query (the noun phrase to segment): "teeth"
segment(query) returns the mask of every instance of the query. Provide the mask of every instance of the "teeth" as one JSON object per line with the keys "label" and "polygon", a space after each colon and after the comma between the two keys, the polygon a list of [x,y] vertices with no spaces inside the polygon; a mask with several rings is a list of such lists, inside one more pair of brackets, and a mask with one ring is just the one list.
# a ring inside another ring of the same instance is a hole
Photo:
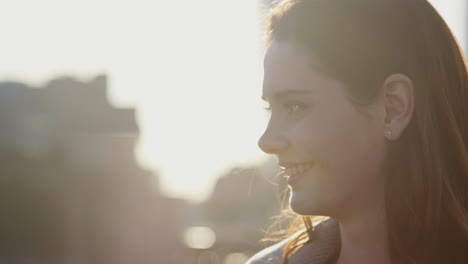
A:
{"label": "teeth", "polygon": [[312,164],[310,163],[303,163],[305,164],[301,164],[285,168],[284,171],[286,175],[290,176],[294,176],[294,175],[302,173],[307,170],[311,168],[312,166]]}

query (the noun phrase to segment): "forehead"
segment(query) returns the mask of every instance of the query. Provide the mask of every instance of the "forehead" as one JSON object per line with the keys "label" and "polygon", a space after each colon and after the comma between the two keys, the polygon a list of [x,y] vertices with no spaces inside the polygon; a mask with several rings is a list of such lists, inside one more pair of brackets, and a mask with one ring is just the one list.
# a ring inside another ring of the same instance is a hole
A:
{"label": "forehead", "polygon": [[298,73],[298,69],[302,71],[308,69],[308,60],[306,56],[299,53],[299,49],[295,47],[292,43],[283,41],[279,41],[273,40],[269,46],[267,50],[264,58],[264,62],[265,72],[271,72],[278,73],[291,74]]}
{"label": "forehead", "polygon": [[268,100],[276,94],[281,93],[287,90],[309,90],[313,91],[317,87],[324,86],[326,82],[331,81],[325,76],[314,69],[317,61],[312,55],[301,53],[299,49],[296,46],[289,42],[281,42],[273,40],[266,52],[264,59],[263,99]]}

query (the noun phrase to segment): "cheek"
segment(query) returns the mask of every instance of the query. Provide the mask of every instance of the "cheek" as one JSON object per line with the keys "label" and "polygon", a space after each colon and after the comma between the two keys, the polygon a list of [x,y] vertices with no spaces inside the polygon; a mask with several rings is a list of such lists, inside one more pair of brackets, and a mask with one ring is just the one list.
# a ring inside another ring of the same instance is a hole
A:
{"label": "cheek", "polygon": [[304,122],[300,130],[303,132],[296,134],[299,140],[298,145],[303,146],[303,150],[310,158],[314,160],[329,180],[335,180],[341,183],[346,182],[350,184],[363,184],[377,174],[383,159],[383,147],[380,132],[366,117],[360,115],[360,113],[349,112],[332,112],[328,115],[319,117],[315,117],[313,121]]}

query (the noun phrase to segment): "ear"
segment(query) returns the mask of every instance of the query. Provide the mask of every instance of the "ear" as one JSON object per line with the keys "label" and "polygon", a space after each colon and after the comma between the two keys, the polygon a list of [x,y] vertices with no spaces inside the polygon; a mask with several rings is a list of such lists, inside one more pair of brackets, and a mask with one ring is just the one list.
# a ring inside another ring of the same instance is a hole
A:
{"label": "ear", "polygon": [[411,120],[414,112],[414,89],[412,80],[404,74],[392,74],[385,79],[382,89],[383,101],[385,110],[384,117],[384,129],[385,137],[389,140],[395,140],[399,138]]}

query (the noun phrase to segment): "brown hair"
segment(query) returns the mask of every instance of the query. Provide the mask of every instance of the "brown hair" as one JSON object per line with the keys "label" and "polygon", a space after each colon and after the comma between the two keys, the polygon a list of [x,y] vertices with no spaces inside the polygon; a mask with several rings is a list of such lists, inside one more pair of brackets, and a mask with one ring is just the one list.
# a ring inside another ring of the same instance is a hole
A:
{"label": "brown hair", "polygon": [[[315,56],[320,63],[313,68],[347,84],[347,95],[354,104],[366,104],[371,102],[386,77],[393,73],[403,73],[412,79],[415,92],[415,110],[413,118],[404,132],[398,140],[390,143],[385,166],[386,180],[385,194],[390,248],[393,259],[406,263],[464,263],[468,257],[468,109],[465,105],[468,100],[468,80],[465,64],[459,47],[445,22],[427,0],[285,0],[276,5],[270,12],[267,33],[269,40],[288,41],[297,46],[302,53]],[[305,231],[287,244],[283,254],[285,264],[294,251],[310,240],[313,227],[310,216],[296,216],[305,220],[301,228],[306,227]],[[292,225],[291,229],[298,229],[299,225]]]}

